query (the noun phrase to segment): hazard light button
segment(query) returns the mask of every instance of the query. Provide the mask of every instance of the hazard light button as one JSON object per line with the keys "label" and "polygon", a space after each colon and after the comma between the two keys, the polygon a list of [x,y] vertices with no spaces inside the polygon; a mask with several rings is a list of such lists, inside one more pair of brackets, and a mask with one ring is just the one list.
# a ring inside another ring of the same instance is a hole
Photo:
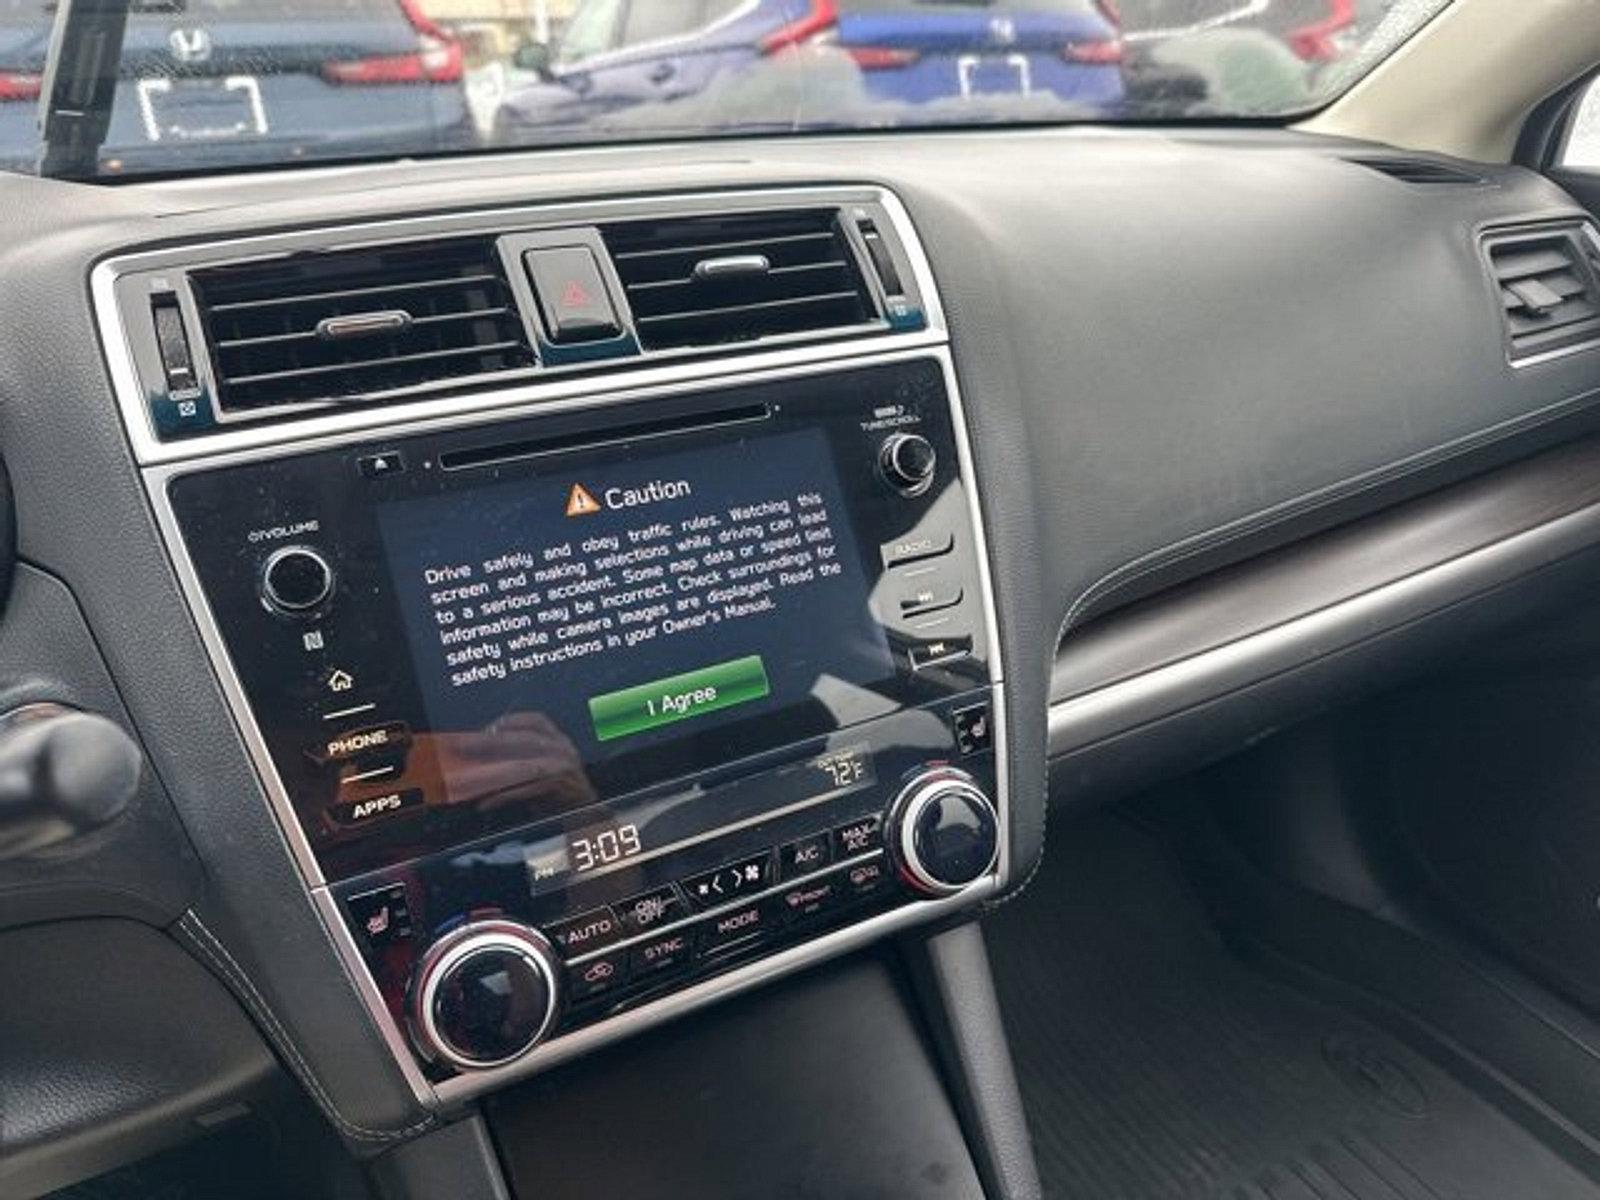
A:
{"label": "hazard light button", "polygon": [[535,291],[546,336],[551,343],[566,344],[611,338],[621,334],[621,327],[593,250],[584,246],[529,249],[524,255],[524,262]]}

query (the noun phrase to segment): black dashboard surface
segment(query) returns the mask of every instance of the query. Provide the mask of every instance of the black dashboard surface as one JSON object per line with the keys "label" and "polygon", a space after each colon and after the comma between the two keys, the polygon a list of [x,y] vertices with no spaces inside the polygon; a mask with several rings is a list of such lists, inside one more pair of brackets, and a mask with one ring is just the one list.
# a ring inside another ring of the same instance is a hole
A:
{"label": "black dashboard surface", "polygon": [[301,1080],[352,1142],[382,1146],[428,1125],[362,1008],[303,892],[223,704],[161,547],[110,391],[87,286],[95,262],[129,249],[393,216],[566,200],[810,184],[878,183],[901,197],[929,255],[948,319],[988,521],[1012,726],[1013,859],[1023,876],[1044,842],[1046,718],[1052,666],[1064,631],[1123,602],[1521,454],[1532,440],[1581,422],[1600,385],[1593,353],[1513,370],[1503,354],[1496,293],[1485,275],[1476,236],[1488,224],[1575,216],[1580,210],[1554,185],[1520,169],[1480,169],[1481,185],[1413,186],[1347,160],[1374,149],[1267,131],[1223,134],[1080,130],[837,138],[522,155],[288,173],[103,189],[12,176],[0,179],[11,234],[0,254],[0,316],[8,333],[0,361],[0,438],[15,487],[20,555],[71,588],[205,871],[180,930],[199,956],[229,980]]}

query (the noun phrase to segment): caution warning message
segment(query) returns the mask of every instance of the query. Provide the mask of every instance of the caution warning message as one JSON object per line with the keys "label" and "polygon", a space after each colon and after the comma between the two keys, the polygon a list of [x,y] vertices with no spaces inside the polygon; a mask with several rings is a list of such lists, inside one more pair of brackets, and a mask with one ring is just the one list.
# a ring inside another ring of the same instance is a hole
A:
{"label": "caution warning message", "polygon": [[465,696],[494,697],[497,707],[579,708],[590,696],[755,653],[769,666],[772,693],[810,687],[822,669],[876,679],[887,671],[887,648],[869,610],[863,573],[825,441],[811,432],[775,437],[756,471],[753,458],[700,452],[664,458],[637,470],[602,470],[522,488],[502,484],[480,496],[405,502],[384,518],[420,667],[435,697],[453,695],[458,713]]}

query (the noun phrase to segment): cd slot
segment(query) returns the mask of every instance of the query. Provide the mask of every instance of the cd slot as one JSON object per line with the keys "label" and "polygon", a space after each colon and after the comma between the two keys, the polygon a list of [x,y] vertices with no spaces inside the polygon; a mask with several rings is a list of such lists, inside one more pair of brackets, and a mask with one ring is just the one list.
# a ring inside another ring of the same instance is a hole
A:
{"label": "cd slot", "polygon": [[679,434],[723,428],[767,420],[772,412],[767,404],[751,404],[709,412],[698,412],[544,438],[508,442],[442,452],[437,460],[444,471],[459,471],[500,465],[542,456]]}

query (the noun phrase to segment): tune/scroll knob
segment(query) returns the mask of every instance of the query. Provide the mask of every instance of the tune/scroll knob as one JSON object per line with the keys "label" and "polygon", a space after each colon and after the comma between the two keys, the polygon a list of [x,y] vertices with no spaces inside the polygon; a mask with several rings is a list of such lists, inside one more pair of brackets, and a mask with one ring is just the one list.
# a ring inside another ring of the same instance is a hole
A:
{"label": "tune/scroll knob", "polygon": [[275,550],[262,566],[261,594],[268,606],[282,613],[293,615],[306,614],[322,605],[332,593],[334,582],[333,568],[322,554],[309,546],[293,545]]}
{"label": "tune/scroll knob", "polygon": [[937,453],[930,440],[918,434],[896,433],[887,438],[880,447],[879,464],[884,476],[892,486],[909,495],[915,495],[927,489],[933,480],[937,464]]}
{"label": "tune/scroll knob", "polygon": [[918,894],[931,898],[953,894],[985,875],[995,863],[999,845],[998,819],[994,806],[971,775],[953,768],[935,767],[916,775],[903,789],[890,810],[887,845],[901,879]]}
{"label": "tune/scroll knob", "polygon": [[467,924],[436,942],[425,954],[416,972],[411,995],[411,1020],[414,1037],[425,1055],[465,1069],[481,1069],[506,1064],[531,1050],[547,1034],[559,1009],[559,966],[554,950],[540,933],[518,922],[494,919]]}

